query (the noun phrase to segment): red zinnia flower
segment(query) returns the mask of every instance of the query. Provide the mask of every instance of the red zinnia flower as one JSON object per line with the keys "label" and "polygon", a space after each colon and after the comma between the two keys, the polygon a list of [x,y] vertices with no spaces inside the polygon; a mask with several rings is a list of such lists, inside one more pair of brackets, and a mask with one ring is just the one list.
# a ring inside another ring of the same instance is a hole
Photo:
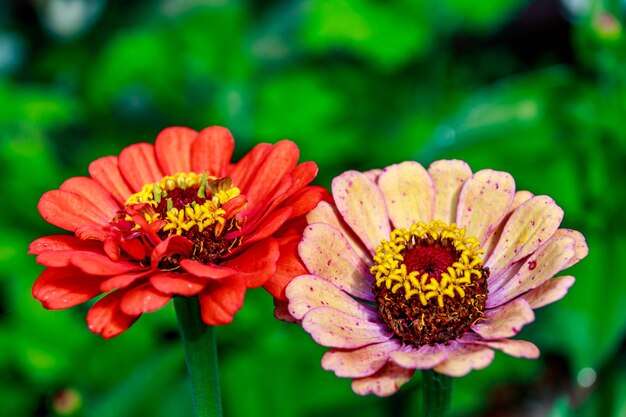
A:
{"label": "red zinnia flower", "polygon": [[84,302],[101,294],[106,294],[91,307],[86,319],[90,330],[108,339],[128,329],[141,314],[159,309],[174,296],[198,296],[203,320],[207,325],[228,324],[242,305],[246,288],[264,286],[273,296],[284,299],[284,286],[302,268],[294,256],[297,243],[300,239],[303,216],[323,198],[325,189],[309,185],[318,171],[313,161],[298,164],[299,150],[291,141],[257,145],[237,163],[230,162],[235,142],[227,128],[210,127],[198,133],[188,128],[175,127],[162,130],[154,144],[140,143],[125,148],[118,157],[110,156],[98,159],[89,165],[90,177],[73,177],[64,182],[58,190],[49,191],[42,196],[38,208],[45,221],[75,234],[46,236],[36,240],[30,246],[29,253],[37,255],[37,262],[47,267],[34,283],[33,294],[47,309],[64,309]]}

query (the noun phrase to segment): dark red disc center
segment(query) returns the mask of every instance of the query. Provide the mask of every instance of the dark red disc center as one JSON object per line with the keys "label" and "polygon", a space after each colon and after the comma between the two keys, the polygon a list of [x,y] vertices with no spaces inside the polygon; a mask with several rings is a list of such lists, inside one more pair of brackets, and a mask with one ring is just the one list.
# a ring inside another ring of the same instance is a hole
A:
{"label": "dark red disc center", "polygon": [[431,245],[421,245],[417,244],[411,248],[405,250],[403,254],[405,264],[408,272],[418,271],[420,275],[427,273],[429,277],[433,277],[438,280],[443,272],[447,272],[447,268],[453,265],[454,262],[458,261],[458,253],[453,247],[447,246],[442,246],[437,244]]}

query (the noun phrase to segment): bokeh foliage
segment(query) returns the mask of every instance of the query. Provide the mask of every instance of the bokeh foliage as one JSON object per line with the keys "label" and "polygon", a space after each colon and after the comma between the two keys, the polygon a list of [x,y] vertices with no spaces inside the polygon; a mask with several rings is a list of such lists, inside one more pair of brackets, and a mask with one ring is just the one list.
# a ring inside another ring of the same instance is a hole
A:
{"label": "bokeh foliage", "polygon": [[[0,3],[0,170],[3,180],[0,253],[0,416],[186,416],[192,414],[183,358],[172,307],[144,316],[130,331],[108,342],[90,333],[83,322],[87,306],[48,313],[30,295],[30,286],[42,269],[25,253],[28,243],[39,236],[58,232],[40,218],[36,210],[38,198],[70,176],[86,175],[88,162],[138,141],[152,141],[160,129],[176,124],[197,129],[214,124],[227,126],[235,135],[238,156],[258,142],[290,138],[299,144],[303,160],[315,160],[321,168],[317,183],[328,187],[332,178],[347,169],[370,169],[413,158],[426,165],[439,158],[461,158],[475,169],[490,168],[512,172],[519,188],[552,196],[565,211],[564,226],[583,231],[590,247],[590,256],[570,271],[578,280],[564,301],[537,312],[537,320],[521,334],[541,347],[542,359],[529,361],[498,355],[492,366],[456,382],[453,410],[457,416],[497,415],[626,416],[626,353],[624,348],[626,288],[621,262],[626,246],[624,179],[626,175],[626,75],[625,2],[616,0],[491,0],[393,0],[295,0],[246,2],[234,0],[13,0]],[[219,329],[220,360],[226,416],[400,415],[419,406],[419,375],[392,399],[360,398],[350,391],[349,382],[321,369],[319,361],[323,351],[298,327],[273,320],[271,298],[261,290],[248,292],[244,308],[231,325]],[[598,375],[591,388],[587,375]]]}

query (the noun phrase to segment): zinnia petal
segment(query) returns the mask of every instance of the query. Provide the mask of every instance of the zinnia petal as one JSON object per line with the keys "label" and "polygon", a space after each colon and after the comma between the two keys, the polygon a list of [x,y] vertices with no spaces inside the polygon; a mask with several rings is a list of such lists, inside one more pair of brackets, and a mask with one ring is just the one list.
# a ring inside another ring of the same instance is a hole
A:
{"label": "zinnia petal", "polygon": [[81,240],[71,235],[53,235],[40,238],[37,239],[30,244],[28,254],[38,255],[49,252],[64,251],[96,251],[102,247],[101,242],[91,241],[87,241]]}
{"label": "zinnia petal", "polygon": [[427,222],[432,221],[435,194],[433,182],[425,169],[419,164],[415,162],[403,162],[403,163],[390,166],[385,168],[378,179],[378,184],[384,196],[390,219],[396,228],[402,227],[407,229],[412,225],[420,221]]}
{"label": "zinnia petal", "polygon": [[564,276],[551,279],[545,282],[541,285],[520,297],[527,301],[530,306],[534,309],[540,308],[559,300],[566,295],[570,287],[574,284],[575,280],[574,276]]}
{"label": "zinnia petal", "polygon": [[492,340],[511,337],[520,332],[523,326],[533,321],[535,317],[532,309],[527,302],[521,299],[517,299],[500,307],[493,309],[488,309],[485,313],[485,319],[472,326],[472,330],[482,337],[487,340]]}
{"label": "zinnia petal", "polygon": [[201,131],[191,147],[191,167],[194,172],[206,172],[210,175],[218,177],[223,177],[234,150],[234,140],[229,130],[225,128],[217,126],[212,126]]}
{"label": "zinnia petal", "polygon": [[232,279],[227,281],[212,283],[202,292],[198,295],[201,308],[202,319],[206,324],[211,326],[228,324],[232,321],[235,313],[242,307],[246,288],[244,283],[237,279]]}
{"label": "zinnia petal", "polygon": [[312,275],[302,275],[293,280],[286,290],[286,294],[289,300],[289,311],[291,315],[297,319],[301,319],[310,311],[319,307],[330,307],[347,313],[362,320],[368,321],[377,320],[377,313],[369,307],[358,302],[334,285],[326,280]]}
{"label": "zinnia petal", "polygon": [[276,263],[280,254],[278,243],[272,239],[267,239],[248,247],[246,251],[224,262],[223,266],[227,268],[231,268],[236,271],[238,276],[243,279],[248,288],[254,288],[265,284],[268,279],[273,276],[276,271]]}
{"label": "zinnia petal", "polygon": [[362,347],[374,343],[379,343],[389,340],[393,334],[388,330],[384,324],[367,321],[348,313],[329,307],[318,307],[307,312],[302,321],[302,326],[313,338],[318,343],[324,346],[331,347],[352,349]]}
{"label": "zinnia petal", "polygon": [[383,195],[379,188],[371,180],[361,173],[354,171],[348,171],[332,180],[332,189],[336,205],[344,220],[372,253],[382,240],[389,237],[390,229],[389,219]]}
{"label": "zinnia petal", "polygon": [[542,284],[567,266],[575,255],[575,242],[570,236],[559,236],[551,239],[528,258],[522,265],[516,275],[496,289],[490,294],[487,300],[486,307],[491,308],[496,307]]}
{"label": "zinnia petal", "polygon": [[389,362],[380,370],[374,375],[354,380],[352,384],[352,388],[354,392],[360,395],[374,394],[380,397],[385,397],[393,394],[412,377],[414,371],[403,368],[393,363]]}
{"label": "zinnia petal", "polygon": [[89,166],[89,172],[90,176],[110,192],[119,204],[124,204],[132,192],[120,172],[118,166],[118,158],[114,156],[107,156],[93,161]]}
{"label": "zinnia petal", "polygon": [[312,211],[307,214],[306,219],[309,224],[320,223],[324,223],[332,226],[339,231],[346,240],[350,243],[351,247],[359,256],[365,262],[369,261],[371,264],[370,254],[353,232],[345,223],[336,209],[337,208],[322,200]]}
{"label": "zinnia petal", "polygon": [[80,195],[71,192],[58,190],[53,190],[45,193],[41,198],[38,204],[38,210],[42,217],[49,223],[66,230],[74,232],[79,228],[85,225],[90,225],[100,227],[107,226],[110,219],[109,215]]}
{"label": "zinnia petal", "polygon": [[463,185],[472,175],[471,168],[463,161],[453,160],[451,161],[437,161],[431,164],[428,170],[432,180],[435,192],[433,219],[440,220],[449,223],[455,222],[459,196]]}
{"label": "zinnia petal", "polygon": [[301,258],[311,273],[324,277],[343,290],[356,297],[370,301],[374,300],[371,290],[373,279],[368,267],[353,249],[346,239],[332,226],[323,223],[311,224],[304,230],[303,237],[298,250]]}
{"label": "zinnia petal", "polygon": [[471,370],[482,369],[489,365],[492,361],[494,357],[494,351],[487,347],[461,344],[454,341],[450,343],[450,355],[448,359],[434,368],[435,371],[449,376],[460,377],[468,374]]}
{"label": "zinnia petal", "polygon": [[401,366],[407,369],[431,369],[444,361],[448,358],[448,347],[441,344],[437,344],[433,346],[426,345],[416,348],[408,347],[404,350],[393,352],[390,356],[392,361]]}
{"label": "zinnia petal", "polygon": [[372,375],[382,368],[388,361],[390,353],[398,351],[401,347],[400,341],[392,339],[385,342],[372,344],[364,347],[352,350],[348,350],[332,349],[325,353],[322,359],[322,367],[327,370],[333,370],[338,377],[360,378]]}
{"label": "zinnia petal", "polygon": [[521,205],[533,197],[535,196],[527,191],[524,190],[516,192],[511,205],[507,213],[503,219],[499,226],[483,245],[483,248],[485,252],[484,259],[488,259],[491,255],[495,247],[500,239],[506,223],[510,217],[511,213]]}
{"label": "zinnia petal", "polygon": [[120,302],[126,293],[123,289],[112,293],[102,298],[92,306],[87,315],[88,328],[93,332],[99,334],[103,337],[108,339],[117,336],[129,328],[139,317],[139,315],[129,315],[123,312],[120,308]]}
{"label": "zinnia petal", "polygon": [[97,207],[109,220],[119,210],[119,206],[110,192],[104,188],[97,182],[91,178],[83,177],[74,177],[67,180],[60,186],[60,190],[78,194],[86,200],[97,201]]}
{"label": "zinnia petal", "polygon": [[99,287],[102,279],[99,277],[86,275],[76,268],[70,267],[63,268],[48,268],[44,270],[34,284],[32,289],[32,293],[35,298],[40,301],[45,308],[55,310],[68,308],[87,301],[101,293]]}
{"label": "zinnia petal", "polygon": [[208,284],[208,280],[193,275],[173,272],[165,273],[158,273],[150,276],[150,282],[155,289],[165,294],[188,296],[194,296],[201,292]]}
{"label": "zinnia petal", "polygon": [[574,240],[575,242],[574,248],[575,252],[574,256],[570,260],[564,267],[564,269],[573,266],[588,255],[589,250],[584,237],[581,233],[575,230],[567,229],[558,229],[552,237],[553,239],[559,237],[563,236],[567,236]]}
{"label": "zinnia petal", "polygon": [[159,309],[169,302],[171,295],[163,293],[155,288],[149,283],[145,283],[129,289],[120,301],[120,308],[122,312],[128,315],[133,316],[139,315],[143,313],[155,311]]}
{"label": "zinnia petal", "polygon": [[486,346],[490,348],[499,350],[506,354],[514,357],[530,359],[535,359],[539,357],[539,349],[532,343],[524,340],[506,339],[502,339],[500,340],[475,342],[475,344]]}
{"label": "zinnia petal", "polygon": [[[256,203],[262,200],[265,195],[272,192],[283,177],[294,169],[297,163],[299,156],[299,149],[292,141],[280,141],[274,145],[255,173],[252,180],[247,184],[241,183],[242,190],[246,193],[250,207],[254,207]],[[255,187],[250,187],[253,181]]]}
{"label": "zinnia petal", "polygon": [[483,170],[476,173],[464,184],[459,197],[456,222],[460,227],[464,227],[469,235],[477,238],[479,242],[485,242],[496,229],[512,203],[515,192],[515,184],[512,176],[508,173],[490,170]]}
{"label": "zinnia petal", "polygon": [[274,298],[282,301],[286,301],[285,290],[287,285],[296,277],[307,273],[306,269],[298,255],[298,247],[300,236],[296,234],[291,236],[283,238],[279,241],[279,257],[276,263],[276,270],[273,276],[263,285],[264,289],[270,293]]}
{"label": "zinnia petal", "polygon": [[152,183],[161,179],[164,175],[159,167],[156,159],[153,145],[146,143],[139,143],[128,147],[123,150],[118,157],[118,163],[120,171],[125,181],[129,184],[132,191],[140,191],[144,185]]}
{"label": "zinnia petal", "polygon": [[191,129],[183,127],[169,127],[160,132],[155,141],[154,147],[156,158],[161,169],[165,173],[189,172],[191,170],[190,153],[192,144],[198,133]]}
{"label": "zinnia petal", "polygon": [[504,228],[502,235],[491,256],[485,263],[491,270],[490,282],[497,280],[500,272],[510,263],[517,261],[530,254],[546,242],[555,232],[560,224],[563,217],[563,210],[555,204],[554,200],[546,196],[537,196],[527,201],[512,213]]}

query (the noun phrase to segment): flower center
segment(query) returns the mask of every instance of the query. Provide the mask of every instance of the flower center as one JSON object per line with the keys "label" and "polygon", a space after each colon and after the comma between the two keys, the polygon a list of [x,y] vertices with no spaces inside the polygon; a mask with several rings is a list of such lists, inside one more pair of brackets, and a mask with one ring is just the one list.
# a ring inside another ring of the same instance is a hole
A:
{"label": "flower center", "polygon": [[[141,191],[130,196],[126,202],[126,209],[119,213],[113,222],[115,227],[125,233],[124,239],[138,237],[145,239],[140,232],[155,233],[161,240],[173,234],[183,236],[193,243],[191,259],[206,263],[215,263],[221,258],[241,243],[241,238],[237,231],[241,229],[246,219],[235,216],[246,206],[246,199],[228,177],[219,178],[193,173],[179,173],[165,177],[156,183],[144,185]],[[161,261],[158,266],[162,270],[175,270],[179,268],[179,255],[174,255]]]}
{"label": "flower center", "polygon": [[389,241],[383,241],[376,251],[371,272],[376,276],[372,289],[376,299],[379,315],[391,330],[404,341],[418,345],[443,343],[461,336],[473,324],[483,317],[489,271],[482,263],[480,244],[474,237],[465,237],[465,229],[439,221],[433,221],[428,225],[421,222],[412,225],[409,230],[401,228],[392,230]]}

